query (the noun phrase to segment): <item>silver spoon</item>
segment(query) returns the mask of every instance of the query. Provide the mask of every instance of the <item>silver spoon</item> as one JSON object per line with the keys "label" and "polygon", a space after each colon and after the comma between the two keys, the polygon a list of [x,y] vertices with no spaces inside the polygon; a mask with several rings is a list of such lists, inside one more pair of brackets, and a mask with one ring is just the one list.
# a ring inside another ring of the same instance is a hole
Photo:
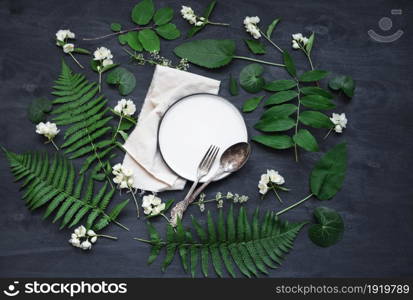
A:
{"label": "silver spoon", "polygon": [[[245,164],[249,157],[251,150],[250,144],[245,142],[241,142],[231,146],[225,150],[221,156],[220,160],[220,164],[218,169],[214,175],[212,176],[195,191],[188,199],[188,204],[192,203],[198,196],[213,180],[226,173],[232,173],[238,171]],[[171,210],[171,217],[170,222],[172,226],[176,226],[178,216],[181,220],[183,215],[188,205],[180,207],[177,205],[175,210],[172,212]]]}

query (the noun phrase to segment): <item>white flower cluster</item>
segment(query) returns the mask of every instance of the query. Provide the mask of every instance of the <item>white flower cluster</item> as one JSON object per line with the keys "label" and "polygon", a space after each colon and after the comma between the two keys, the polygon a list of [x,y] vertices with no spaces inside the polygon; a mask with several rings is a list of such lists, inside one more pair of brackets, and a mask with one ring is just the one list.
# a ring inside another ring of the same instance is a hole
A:
{"label": "white flower cluster", "polygon": [[337,114],[338,113],[333,113],[331,118],[330,119],[335,126],[334,127],[334,131],[338,133],[342,133],[343,129],[346,128],[347,123],[348,121],[346,117],[345,113]]}
{"label": "white flower cluster", "polygon": [[[96,242],[98,237],[96,233],[92,230],[86,230],[86,228],[82,225],[80,226],[73,231],[75,232],[71,234],[71,238],[69,239],[69,243],[73,246],[79,248],[83,250],[89,250],[92,248],[92,244]],[[89,240],[90,237],[90,242]]]}
{"label": "white flower cluster", "polygon": [[202,26],[205,22],[206,21],[204,17],[199,17],[197,16],[192,8],[187,6],[182,6],[181,10],[181,14],[183,18],[189,22],[191,24],[197,26]]}
{"label": "white flower cluster", "polygon": [[[114,64],[113,63],[113,59],[112,61],[113,56],[111,52],[108,48],[104,47],[100,47],[96,49],[93,54],[94,56],[93,60],[98,61],[100,61],[103,67]],[[99,65],[98,67],[98,71],[100,69]]]}
{"label": "white flower cluster", "polygon": [[268,192],[269,188],[269,184],[281,185],[285,183],[284,177],[280,175],[278,171],[272,170],[267,170],[267,173],[261,175],[261,177],[258,186],[260,194],[264,195]]}
{"label": "white flower cluster", "polygon": [[114,111],[123,116],[132,116],[136,111],[136,107],[134,103],[131,99],[121,99],[114,108]]}
{"label": "white flower cluster", "polygon": [[40,123],[36,125],[36,133],[43,135],[49,139],[50,140],[52,140],[60,131],[57,127],[55,123],[47,122],[46,123],[40,122]]}
{"label": "white flower cluster", "polygon": [[302,47],[306,46],[308,42],[308,38],[303,36],[302,33],[295,33],[297,34],[292,34],[292,48],[295,49],[299,49]]}
{"label": "white flower cluster", "polygon": [[251,17],[247,16],[247,18],[246,16],[243,22],[246,30],[246,31],[252,35],[254,39],[259,39],[261,36],[260,30],[257,25],[260,21],[260,18],[257,16]]}
{"label": "white flower cluster", "polygon": [[143,197],[142,206],[146,215],[150,215],[152,216],[159,215],[165,208],[165,203],[162,203],[162,202],[161,198],[154,196],[156,195],[150,194],[152,195],[147,195]]}
{"label": "white flower cluster", "polygon": [[73,39],[75,38],[75,34],[68,29],[64,29],[66,30],[58,30],[56,33],[56,43],[58,46],[62,46],[65,53],[69,53],[74,51],[74,47],[75,48],[73,43],[67,43],[67,39]]}
{"label": "white flower cluster", "polygon": [[127,188],[131,188],[133,184],[134,180],[133,175],[133,171],[123,166],[119,163],[115,165],[114,165],[112,169],[112,173],[116,176],[113,179],[114,183],[116,183],[120,189]]}
{"label": "white flower cluster", "polygon": [[198,201],[196,203],[199,207],[199,208],[202,213],[205,209],[205,203],[215,201],[217,202],[217,208],[222,208],[224,203],[224,200],[233,200],[233,203],[239,203],[241,204],[247,202],[249,199],[249,197],[245,195],[240,195],[236,193],[234,194],[228,191],[226,195],[224,195],[220,192],[216,193],[216,194],[214,199],[206,200],[205,201],[206,194],[204,193],[200,194]]}

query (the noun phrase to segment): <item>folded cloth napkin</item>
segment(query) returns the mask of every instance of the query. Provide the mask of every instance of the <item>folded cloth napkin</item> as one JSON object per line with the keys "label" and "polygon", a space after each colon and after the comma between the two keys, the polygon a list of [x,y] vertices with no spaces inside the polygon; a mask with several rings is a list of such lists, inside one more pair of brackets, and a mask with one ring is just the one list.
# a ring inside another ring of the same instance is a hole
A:
{"label": "folded cloth napkin", "polygon": [[133,131],[129,136],[124,146],[126,153],[124,158],[123,165],[133,171],[134,181],[134,187],[140,189],[147,191],[158,192],[166,190],[176,190],[183,189],[186,181],[174,173],[164,162],[159,152],[157,137],[158,126],[163,115],[169,107],[182,97],[192,94],[199,93],[205,93],[218,94],[220,81],[195,74],[167,67],[157,65],[155,69],[154,75],[139,116],[137,125]]}

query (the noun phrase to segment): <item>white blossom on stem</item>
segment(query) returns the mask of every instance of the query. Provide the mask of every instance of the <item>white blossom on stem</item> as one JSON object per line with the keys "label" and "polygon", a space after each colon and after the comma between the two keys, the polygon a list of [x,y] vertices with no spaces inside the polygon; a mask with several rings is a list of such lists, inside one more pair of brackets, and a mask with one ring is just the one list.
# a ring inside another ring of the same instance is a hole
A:
{"label": "white blossom on stem", "polygon": [[114,111],[123,116],[132,116],[136,111],[136,106],[132,100],[130,99],[120,99],[117,104],[114,108]]}
{"label": "white blossom on stem", "polygon": [[330,117],[330,119],[334,125],[334,131],[337,133],[342,133],[344,128],[346,128],[347,123],[348,121],[346,117],[345,113],[338,114],[336,113],[332,113],[332,117]]}
{"label": "white blossom on stem", "polygon": [[165,203],[162,203],[162,199],[152,194],[151,195],[147,195],[143,197],[142,204],[142,208],[144,209],[144,213],[147,215],[154,216],[161,214],[165,208]]}
{"label": "white blossom on stem", "polygon": [[259,39],[261,36],[260,30],[257,24],[260,22],[260,18],[257,16],[252,17],[246,16],[243,22],[246,30],[246,31],[252,35],[254,39]]}

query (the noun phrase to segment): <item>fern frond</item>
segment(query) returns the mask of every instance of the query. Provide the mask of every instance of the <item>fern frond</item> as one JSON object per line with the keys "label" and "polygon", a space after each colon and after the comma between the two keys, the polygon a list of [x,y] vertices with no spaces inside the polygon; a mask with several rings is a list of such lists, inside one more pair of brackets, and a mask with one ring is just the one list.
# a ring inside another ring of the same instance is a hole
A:
{"label": "fern frond", "polygon": [[166,255],[162,265],[162,271],[166,270],[173,260],[177,251],[183,267],[186,272],[190,271],[192,276],[195,276],[199,258],[201,259],[201,269],[204,276],[208,276],[209,261],[211,262],[216,274],[221,278],[225,269],[232,277],[236,276],[235,271],[236,267],[246,277],[258,276],[259,273],[268,274],[268,268],[276,268],[283,260],[285,255],[292,249],[294,241],[300,230],[306,223],[291,223],[279,220],[274,213],[266,212],[264,218],[260,220],[258,208],[255,212],[250,223],[244,208],[240,208],[238,216],[234,217],[233,207],[231,206],[225,220],[224,213],[220,210],[216,223],[210,213],[207,214],[207,226],[205,230],[192,216],[193,227],[199,241],[193,240],[191,231],[184,229],[179,219],[175,232],[172,226],[168,224],[166,240],[162,240],[159,234],[151,223],[148,223],[149,240],[136,239],[151,244],[151,251],[148,261],[149,265],[157,258],[162,248],[166,248]]}
{"label": "fern frond", "polygon": [[[82,75],[73,73],[66,63],[62,60],[62,67],[59,79],[55,81],[52,94],[57,97],[53,100],[54,107],[51,113],[56,124],[60,126],[70,125],[64,135],[65,142],[63,143],[62,148],[66,148],[65,154],[70,154],[69,159],[72,159],[87,155],[87,162],[82,169],[82,174],[97,161],[100,163],[105,157],[110,155],[110,150],[106,151],[108,149],[114,149],[114,141],[101,143],[103,137],[114,129],[108,125],[112,117],[106,115],[109,109],[106,105],[107,101],[103,96],[98,94],[98,88],[96,82],[90,82]],[[105,176],[110,180],[107,173]]]}
{"label": "fern frond", "polygon": [[25,180],[24,185],[26,190],[23,196],[29,209],[34,210],[47,205],[43,218],[45,219],[55,212],[53,223],[62,219],[60,229],[67,226],[72,227],[78,224],[83,218],[87,216],[87,228],[92,228],[97,231],[102,229],[112,222],[116,222],[118,216],[129,200],[126,200],[115,206],[112,211],[107,212],[107,207],[114,194],[113,188],[107,193],[107,183],[95,194],[94,191],[94,182],[91,176],[86,184],[86,189],[84,186],[84,175],[76,183],[75,178],[75,167],[69,160],[62,156],[55,154],[53,158],[49,158],[47,154],[35,153],[19,154],[13,153],[3,149],[5,153],[11,168],[11,172],[20,180]]}

